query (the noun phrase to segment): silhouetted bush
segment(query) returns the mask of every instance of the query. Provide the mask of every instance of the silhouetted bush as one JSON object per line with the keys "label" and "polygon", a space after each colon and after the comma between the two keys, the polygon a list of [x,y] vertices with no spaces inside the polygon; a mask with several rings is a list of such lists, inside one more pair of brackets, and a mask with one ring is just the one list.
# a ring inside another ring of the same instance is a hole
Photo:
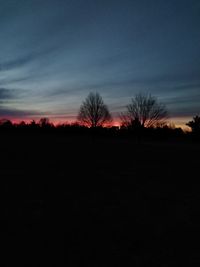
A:
{"label": "silhouetted bush", "polygon": [[188,123],[185,124],[188,126],[189,126],[194,134],[200,135],[200,116],[196,116],[192,118],[194,119],[193,120],[188,122]]}

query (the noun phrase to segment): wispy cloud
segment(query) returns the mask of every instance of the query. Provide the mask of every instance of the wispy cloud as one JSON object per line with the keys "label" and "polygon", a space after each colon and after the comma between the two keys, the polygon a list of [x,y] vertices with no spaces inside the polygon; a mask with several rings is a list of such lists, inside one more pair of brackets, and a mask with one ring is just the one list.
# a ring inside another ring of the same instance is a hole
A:
{"label": "wispy cloud", "polygon": [[0,107],[0,117],[3,118],[1,117],[10,118],[20,118],[18,119],[28,118],[36,116],[42,116],[46,115],[45,113],[41,113],[33,110],[21,110],[9,108],[4,108]]}
{"label": "wispy cloud", "polygon": [[4,100],[11,99],[16,97],[16,90],[12,89],[0,88],[0,100]]}
{"label": "wispy cloud", "polygon": [[126,4],[114,0],[104,1],[79,0],[75,1],[51,1],[27,0],[13,1],[8,0],[1,3],[0,16],[0,101],[2,114],[11,114],[22,117],[37,113],[47,113],[53,115],[66,113],[71,115],[76,112],[80,104],[90,91],[97,91],[104,97],[106,102],[114,112],[121,111],[135,93],[142,91],[154,94],[169,106],[172,114],[187,115],[198,110],[200,82],[199,76],[200,66],[200,57],[198,57],[200,44],[199,26],[200,22],[199,5],[194,1],[161,1],[155,4],[154,1],[145,1],[145,5],[140,1],[127,1]]}

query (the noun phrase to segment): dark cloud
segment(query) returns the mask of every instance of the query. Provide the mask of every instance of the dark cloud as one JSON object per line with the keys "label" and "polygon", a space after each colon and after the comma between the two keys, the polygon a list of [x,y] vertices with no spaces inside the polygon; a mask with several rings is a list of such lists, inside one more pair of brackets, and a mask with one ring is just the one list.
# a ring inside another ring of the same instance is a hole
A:
{"label": "dark cloud", "polygon": [[12,77],[14,78],[11,77],[2,79],[0,79],[0,85],[4,85],[5,86],[9,84],[17,84],[19,82],[25,82],[31,79],[33,79],[33,76],[32,75],[28,75],[30,76],[16,78]]}
{"label": "dark cloud", "polygon": [[45,114],[46,113],[39,112],[32,110],[21,110],[17,109],[7,108],[0,107],[0,117],[2,118],[6,117],[4,118],[27,118],[37,116],[44,116]]}
{"label": "dark cloud", "polygon": [[169,110],[171,118],[172,117],[182,117],[193,116],[196,114],[200,114],[200,89],[199,92],[193,91],[189,94],[186,90],[185,94],[174,95],[173,97],[169,97],[165,99],[165,103],[167,106]]}
{"label": "dark cloud", "polygon": [[0,71],[3,71],[19,67],[23,66],[31,61],[34,57],[34,55],[30,56],[32,55],[26,55],[28,56],[24,56],[24,57],[9,61],[1,62],[0,65]]}
{"label": "dark cloud", "polygon": [[50,47],[46,47],[45,49],[38,50],[36,49],[28,53],[26,51],[22,56],[14,58],[15,59],[5,60],[0,62],[0,71],[4,71],[22,67],[28,64],[33,63],[33,61],[40,59],[40,57],[43,57],[49,54],[51,54],[52,50],[56,49],[55,48],[51,46]]}
{"label": "dark cloud", "polygon": [[200,92],[199,94],[195,93],[194,95],[188,95],[188,94],[184,96],[183,95],[179,96],[171,97],[166,100],[166,103],[169,105],[173,105],[171,104],[175,105],[175,109],[178,106],[183,106],[185,104],[187,105],[191,105],[191,103],[196,104],[198,104],[199,112],[200,110]]}
{"label": "dark cloud", "polygon": [[20,89],[12,89],[4,88],[0,88],[0,104],[7,103],[11,103],[16,100],[19,100],[21,95],[23,95],[25,91]]}
{"label": "dark cloud", "polygon": [[1,88],[0,89],[0,100],[3,100],[12,99],[16,97],[16,90]]}
{"label": "dark cloud", "polygon": [[169,111],[169,118],[179,118],[192,117],[196,115],[200,115],[199,106],[198,104],[193,104],[191,108],[191,106],[180,106],[182,107],[177,106],[176,108],[171,108]]}

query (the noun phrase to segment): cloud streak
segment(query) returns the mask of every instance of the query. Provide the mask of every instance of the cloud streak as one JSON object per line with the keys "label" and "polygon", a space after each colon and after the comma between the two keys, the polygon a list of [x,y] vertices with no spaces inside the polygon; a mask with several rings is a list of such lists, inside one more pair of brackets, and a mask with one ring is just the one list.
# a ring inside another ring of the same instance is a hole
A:
{"label": "cloud streak", "polygon": [[90,91],[97,91],[104,97],[106,102],[114,112],[121,111],[135,93],[141,91],[153,93],[170,107],[172,115],[186,116],[198,111],[200,81],[199,77],[200,65],[199,51],[200,43],[199,26],[200,22],[199,11],[199,6],[196,1],[186,1],[174,0],[153,2],[145,0],[139,1],[126,0],[126,5],[120,1],[89,0],[65,1],[50,1],[29,0],[14,1],[9,0],[1,2],[0,19],[0,99],[2,116],[10,115],[22,117],[34,114],[49,114],[53,115],[65,113],[74,117],[81,102]]}
{"label": "cloud streak", "polygon": [[32,110],[21,110],[9,108],[2,108],[1,106],[0,111],[0,117],[2,118],[6,117],[7,118],[20,118],[18,119],[28,118],[40,116],[44,116],[47,114],[43,113],[40,113],[36,111]]}
{"label": "cloud streak", "polygon": [[0,100],[3,100],[12,99],[16,97],[16,90],[1,88],[0,89]]}

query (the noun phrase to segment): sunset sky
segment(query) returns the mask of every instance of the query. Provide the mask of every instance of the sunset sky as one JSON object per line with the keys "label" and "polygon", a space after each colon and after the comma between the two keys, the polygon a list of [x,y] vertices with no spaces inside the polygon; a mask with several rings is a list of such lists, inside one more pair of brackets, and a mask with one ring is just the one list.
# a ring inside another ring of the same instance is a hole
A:
{"label": "sunset sky", "polygon": [[151,93],[167,106],[172,121],[182,125],[200,112],[200,0],[194,0],[38,0],[0,0],[0,118],[7,118],[15,120],[26,120],[31,118],[48,117],[53,121],[75,120],[80,105],[89,92],[99,92],[115,118],[119,112],[123,111],[134,95],[139,92]]}

